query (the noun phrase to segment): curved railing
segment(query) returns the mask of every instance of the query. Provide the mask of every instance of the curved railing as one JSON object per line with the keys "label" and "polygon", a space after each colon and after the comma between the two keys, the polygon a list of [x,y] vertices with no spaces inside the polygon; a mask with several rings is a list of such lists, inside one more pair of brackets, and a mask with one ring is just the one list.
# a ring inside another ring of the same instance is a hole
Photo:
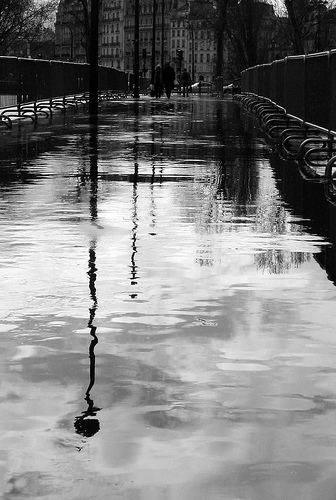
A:
{"label": "curved railing", "polygon": [[270,63],[249,68],[241,73],[241,84],[242,94],[249,93],[268,99],[283,109],[289,115],[305,122],[332,132],[336,134],[336,50],[328,52],[298,56],[291,56]]}
{"label": "curved railing", "polygon": [[316,181],[326,182],[328,193],[336,198],[336,186],[333,181],[336,171],[336,50],[308,55],[292,56],[266,64],[260,65],[246,69],[241,75],[241,93],[238,97],[247,108],[255,113],[270,140],[277,144],[279,153],[286,158],[293,159],[299,162],[300,171],[306,178]]}

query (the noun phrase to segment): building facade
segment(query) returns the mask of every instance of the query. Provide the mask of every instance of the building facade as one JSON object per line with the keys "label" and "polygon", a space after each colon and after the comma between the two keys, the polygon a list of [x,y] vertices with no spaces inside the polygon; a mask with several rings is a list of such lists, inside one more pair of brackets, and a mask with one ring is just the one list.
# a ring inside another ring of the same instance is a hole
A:
{"label": "building facade", "polygon": [[[171,13],[171,1],[162,1],[144,0],[139,3],[139,42],[140,72],[141,76],[147,77],[157,64],[163,65],[165,61],[169,60],[169,50],[170,40],[169,21]],[[126,0],[125,11],[124,40],[125,38],[125,56],[124,67],[126,71],[132,71],[134,63],[134,43],[135,21],[135,4],[134,0]]]}
{"label": "building facade", "polygon": [[124,48],[125,44],[124,35],[125,23],[124,0],[115,0],[111,1],[107,0],[103,0],[101,9],[100,32],[100,51],[99,56],[101,65],[124,70],[125,49]]}
{"label": "building facade", "polygon": [[[197,0],[140,0],[139,5],[139,44],[140,76],[148,78],[157,64],[162,65],[166,62],[171,62],[178,77],[185,66],[192,75],[193,81],[203,80],[209,82],[214,81],[216,52],[213,34],[206,25],[205,21],[196,18],[194,6]],[[134,64],[135,0],[102,0],[100,11],[99,34],[99,63],[104,66],[112,67],[132,73]],[[70,60],[76,62],[87,62],[89,58],[90,30],[90,3],[77,0],[61,0],[58,7],[55,26],[55,57],[62,60]]]}

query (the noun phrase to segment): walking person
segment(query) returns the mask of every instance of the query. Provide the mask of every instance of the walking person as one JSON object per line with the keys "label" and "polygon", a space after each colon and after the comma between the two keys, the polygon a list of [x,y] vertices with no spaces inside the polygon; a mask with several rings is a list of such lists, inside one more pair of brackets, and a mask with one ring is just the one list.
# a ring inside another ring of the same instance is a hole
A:
{"label": "walking person", "polygon": [[187,96],[188,98],[190,88],[191,86],[191,78],[190,74],[187,70],[186,68],[185,68],[182,73],[181,78],[182,89],[183,93],[183,97]]}
{"label": "walking person", "polygon": [[154,94],[154,95],[156,98],[160,98],[163,92],[162,73],[161,66],[159,65],[157,65],[153,76]]}
{"label": "walking person", "polygon": [[171,93],[174,88],[175,78],[175,72],[173,68],[169,63],[170,62],[166,62],[162,74],[162,78],[163,84],[165,88],[166,94],[168,99],[170,99]]}

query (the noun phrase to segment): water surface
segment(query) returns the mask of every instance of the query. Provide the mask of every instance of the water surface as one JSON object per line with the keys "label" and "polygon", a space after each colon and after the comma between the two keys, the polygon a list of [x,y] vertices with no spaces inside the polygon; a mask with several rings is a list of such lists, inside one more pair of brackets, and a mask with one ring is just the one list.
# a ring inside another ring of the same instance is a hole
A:
{"label": "water surface", "polygon": [[1,334],[0,497],[4,499],[81,499],[172,500],[237,499],[266,500],[334,499],[336,486],[335,385],[336,381],[334,217],[334,207],[326,202],[322,186],[302,181],[294,165],[282,163],[236,101],[194,96],[190,99],[123,101],[104,104],[97,129],[83,113],[55,117],[53,124],[1,133],[0,184],[0,274]]}

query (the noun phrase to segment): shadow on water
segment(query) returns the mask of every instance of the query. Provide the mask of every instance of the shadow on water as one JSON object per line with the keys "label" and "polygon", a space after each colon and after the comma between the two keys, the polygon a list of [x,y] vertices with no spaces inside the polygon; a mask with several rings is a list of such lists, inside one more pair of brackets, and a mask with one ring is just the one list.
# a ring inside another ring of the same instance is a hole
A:
{"label": "shadow on water", "polygon": [[[90,396],[91,391],[95,383],[95,347],[98,343],[98,338],[96,334],[97,327],[93,325],[98,305],[96,285],[97,272],[96,261],[96,250],[97,242],[94,238],[90,243],[89,254],[88,269],[90,297],[92,301],[92,306],[89,311],[89,315],[88,328],[90,328],[90,335],[92,339],[89,346],[90,375],[88,387],[85,394],[85,400],[88,406],[86,410],[79,416],[75,418],[74,426],[77,433],[85,437],[91,437],[100,430],[100,424],[98,419],[94,418],[101,409],[95,406],[93,401]],[[90,168],[90,205],[91,223],[96,223],[98,215],[98,124],[96,119],[90,125],[89,146]]]}

